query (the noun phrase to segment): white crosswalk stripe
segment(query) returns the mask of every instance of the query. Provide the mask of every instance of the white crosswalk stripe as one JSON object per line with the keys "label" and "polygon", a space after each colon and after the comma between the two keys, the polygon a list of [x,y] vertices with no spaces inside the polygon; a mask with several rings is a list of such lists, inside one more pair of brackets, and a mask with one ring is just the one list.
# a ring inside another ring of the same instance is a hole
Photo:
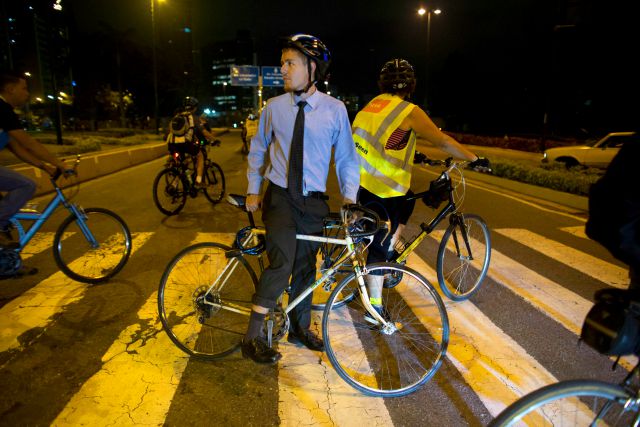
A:
{"label": "white crosswalk stripe", "polygon": [[[57,272],[13,300],[0,309],[0,322],[3,326],[0,330],[0,352],[21,347],[19,337],[29,330],[40,327],[44,328],[51,322],[55,314],[62,312],[66,306],[74,302],[81,300],[88,287],[87,284],[74,281],[61,272]],[[133,233],[132,238],[132,253],[142,246],[151,237],[152,233]],[[22,342],[22,346],[27,345]]]}
{"label": "white crosswalk stripe", "polygon": [[605,283],[618,288],[627,289],[629,281],[628,270],[599,259],[557,242],[524,229],[497,229],[492,231],[500,234],[522,243],[531,248],[590,276]]}

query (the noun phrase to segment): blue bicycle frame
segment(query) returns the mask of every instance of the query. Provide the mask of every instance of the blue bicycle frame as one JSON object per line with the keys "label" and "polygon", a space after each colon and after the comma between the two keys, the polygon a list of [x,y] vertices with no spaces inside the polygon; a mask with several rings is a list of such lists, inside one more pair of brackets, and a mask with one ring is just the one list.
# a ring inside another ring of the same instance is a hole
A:
{"label": "blue bicycle frame", "polygon": [[[20,248],[16,250],[20,252],[28,243],[50,217],[61,203],[68,211],[78,219],[77,223],[92,248],[98,248],[98,244],[85,222],[86,216],[82,208],[72,203],[68,202],[62,191],[52,179],[52,182],[57,194],[49,203],[42,214],[28,209],[24,209],[15,214],[10,220],[12,224],[18,231],[20,239],[19,240]],[[26,231],[20,221],[22,220],[35,221]]]}

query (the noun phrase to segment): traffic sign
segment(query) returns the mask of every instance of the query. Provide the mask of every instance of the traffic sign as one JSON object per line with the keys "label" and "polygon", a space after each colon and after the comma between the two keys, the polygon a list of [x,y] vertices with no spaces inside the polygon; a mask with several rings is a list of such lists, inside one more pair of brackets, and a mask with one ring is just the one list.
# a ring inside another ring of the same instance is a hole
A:
{"label": "traffic sign", "polygon": [[259,74],[260,70],[258,66],[231,66],[231,85],[238,86],[258,86]]}
{"label": "traffic sign", "polygon": [[281,68],[276,66],[262,66],[262,82],[263,86],[284,86],[284,84],[281,72]]}

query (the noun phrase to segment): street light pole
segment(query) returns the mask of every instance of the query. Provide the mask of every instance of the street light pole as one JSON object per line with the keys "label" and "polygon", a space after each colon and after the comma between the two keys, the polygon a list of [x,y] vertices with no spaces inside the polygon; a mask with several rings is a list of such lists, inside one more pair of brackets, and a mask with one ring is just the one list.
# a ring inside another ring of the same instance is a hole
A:
{"label": "street light pole", "polygon": [[155,13],[155,0],[150,0],[151,10],[152,32],[152,44],[153,66],[153,76],[154,98],[154,110],[155,132],[159,134],[159,108],[158,89],[157,66],[157,57],[156,36]]}
{"label": "street light pole", "polygon": [[429,67],[431,58],[430,57],[431,19],[432,13],[437,15],[443,12],[439,9],[430,9],[421,8],[417,11],[420,16],[427,15],[427,58],[425,68],[425,107],[427,107],[429,103]]}

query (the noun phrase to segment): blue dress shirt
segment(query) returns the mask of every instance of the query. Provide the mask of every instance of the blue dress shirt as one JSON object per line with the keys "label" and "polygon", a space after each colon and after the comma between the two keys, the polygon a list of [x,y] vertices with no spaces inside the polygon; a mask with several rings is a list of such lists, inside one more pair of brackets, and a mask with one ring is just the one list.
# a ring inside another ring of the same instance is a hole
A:
{"label": "blue dress shirt", "polygon": [[[340,101],[317,90],[306,99],[304,136],[303,171],[303,191],[305,195],[312,191],[325,192],[330,162],[333,148],[338,183],[343,197],[356,201],[360,178],[359,165],[346,108]],[[260,189],[264,178],[281,187],[286,188],[290,149],[295,119],[298,109],[297,102],[303,99],[290,93],[285,93],[268,101],[261,115],[257,134],[252,138],[250,152],[248,156],[248,194],[260,194]]]}

